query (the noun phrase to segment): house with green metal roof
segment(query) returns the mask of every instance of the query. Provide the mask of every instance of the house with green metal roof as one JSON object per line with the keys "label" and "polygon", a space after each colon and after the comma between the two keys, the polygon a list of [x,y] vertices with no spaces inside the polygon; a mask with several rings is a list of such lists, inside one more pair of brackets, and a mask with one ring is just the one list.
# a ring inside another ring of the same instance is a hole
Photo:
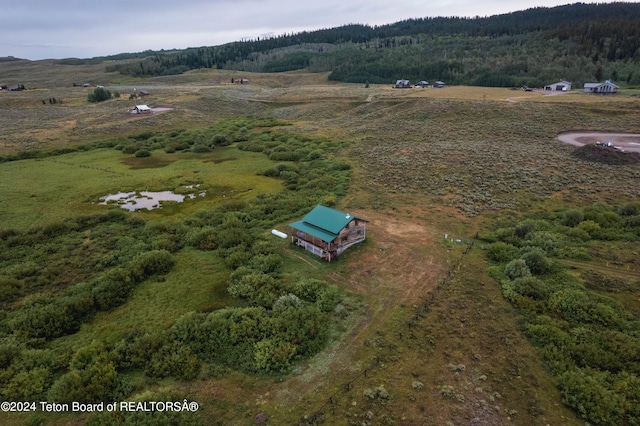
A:
{"label": "house with green metal roof", "polygon": [[292,236],[292,243],[328,261],[334,260],[349,247],[365,240],[366,236],[366,226],[367,220],[359,217],[324,206],[318,205],[299,221],[290,224],[289,226],[294,229]]}

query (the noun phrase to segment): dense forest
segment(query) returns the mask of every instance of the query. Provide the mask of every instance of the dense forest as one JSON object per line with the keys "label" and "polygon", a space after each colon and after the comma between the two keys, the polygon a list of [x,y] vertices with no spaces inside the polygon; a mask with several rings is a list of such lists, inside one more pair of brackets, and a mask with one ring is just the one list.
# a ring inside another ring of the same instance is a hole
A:
{"label": "dense forest", "polygon": [[453,84],[506,87],[527,85],[537,87],[562,79],[572,81],[576,87],[588,81],[608,79],[627,85],[640,85],[640,75],[637,68],[640,54],[640,3],[583,4],[577,3],[553,8],[540,7],[501,15],[469,18],[453,17],[418,18],[376,27],[354,24],[334,28],[231,43],[218,46],[121,54],[101,59],[123,60],[109,66],[107,70],[135,76],[150,76],[179,74],[192,69],[207,68],[230,69],[252,72],[279,72],[308,68],[312,72],[329,72],[329,80],[363,83],[392,83],[398,79],[423,80],[440,80]]}

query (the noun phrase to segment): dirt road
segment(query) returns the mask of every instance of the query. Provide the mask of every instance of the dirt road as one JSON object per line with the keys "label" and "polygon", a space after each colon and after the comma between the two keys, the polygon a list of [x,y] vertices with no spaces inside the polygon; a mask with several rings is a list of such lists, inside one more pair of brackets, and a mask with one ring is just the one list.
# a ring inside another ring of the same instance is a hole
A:
{"label": "dirt road", "polygon": [[640,152],[640,134],[620,133],[590,132],[568,132],[557,135],[559,141],[576,146],[583,146],[583,145],[609,142],[613,143],[613,147],[618,147],[622,149],[626,152]]}

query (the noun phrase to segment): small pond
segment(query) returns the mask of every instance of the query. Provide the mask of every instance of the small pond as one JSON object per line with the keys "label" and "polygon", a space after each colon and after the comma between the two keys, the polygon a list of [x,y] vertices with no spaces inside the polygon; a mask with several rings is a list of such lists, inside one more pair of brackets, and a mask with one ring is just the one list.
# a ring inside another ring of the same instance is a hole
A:
{"label": "small pond", "polygon": [[[122,208],[131,211],[141,210],[144,209],[149,210],[161,208],[163,201],[183,202],[186,198],[193,199],[197,197],[204,197],[207,191],[202,191],[198,193],[192,193],[185,195],[175,193],[171,191],[162,191],[158,192],[146,191],[134,192],[121,192],[114,194],[109,194],[100,198],[100,204],[104,205],[115,202]],[[190,185],[185,188],[192,189],[196,189],[199,185]]]}

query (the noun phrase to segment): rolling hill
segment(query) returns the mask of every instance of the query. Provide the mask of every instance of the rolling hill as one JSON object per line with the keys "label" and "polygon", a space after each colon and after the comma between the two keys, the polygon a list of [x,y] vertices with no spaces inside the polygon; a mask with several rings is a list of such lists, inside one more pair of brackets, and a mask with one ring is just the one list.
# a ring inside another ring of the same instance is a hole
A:
{"label": "rolling hill", "polygon": [[[277,72],[304,69],[314,72],[329,72],[329,80],[364,83],[390,83],[402,78],[413,80],[443,80],[450,84],[505,87],[526,85],[534,88],[563,78],[577,84],[605,78],[632,85],[640,84],[640,74],[636,70],[640,54],[640,3],[587,4],[577,3],[552,8],[539,7],[501,15],[471,18],[445,17],[410,19],[382,26],[351,25],[261,39],[242,41],[216,46],[167,51],[149,51],[111,56],[105,59],[123,60],[109,66],[108,70],[134,76],[151,76],[179,74],[191,69],[208,68],[228,69],[250,72]],[[65,63],[77,63],[77,59]]]}

